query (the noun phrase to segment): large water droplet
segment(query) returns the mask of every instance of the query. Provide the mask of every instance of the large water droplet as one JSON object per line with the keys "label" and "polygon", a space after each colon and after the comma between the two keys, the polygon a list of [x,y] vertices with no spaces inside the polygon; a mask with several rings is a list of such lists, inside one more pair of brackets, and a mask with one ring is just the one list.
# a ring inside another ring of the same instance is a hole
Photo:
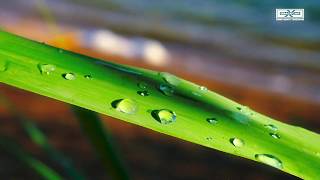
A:
{"label": "large water droplet", "polygon": [[178,86],[180,84],[181,80],[177,77],[176,76],[166,72],[162,72],[158,74],[168,83],[174,86]]}
{"label": "large water droplet", "polygon": [[156,120],[162,124],[168,124],[172,123],[176,121],[176,116],[175,112],[172,111],[167,109],[162,109],[160,110],[156,110],[152,111],[152,115]]}
{"label": "large water droplet", "polygon": [[138,94],[141,96],[149,96],[150,94],[148,91],[144,90],[142,91],[137,91],[137,95]]}
{"label": "large water droplet", "polygon": [[89,80],[93,79],[92,78],[92,76],[90,75],[84,75],[84,79],[85,78]]}
{"label": "large water droplet", "polygon": [[208,118],[206,119],[208,123],[213,124],[215,124],[219,121],[215,118]]}
{"label": "large water droplet", "polygon": [[38,65],[38,66],[41,73],[42,74],[46,74],[48,75],[54,71],[55,71],[56,67],[55,65],[49,64],[42,64]]}
{"label": "large water droplet", "polygon": [[278,129],[275,125],[271,124],[267,124],[269,125],[264,125],[266,128],[273,131],[277,131]]}
{"label": "large water droplet", "polygon": [[270,136],[276,139],[280,139],[280,135],[276,133],[269,133]]}
{"label": "large water droplet", "polygon": [[140,82],[137,84],[139,88],[143,89],[147,89],[148,88],[148,84],[144,82]]}
{"label": "large water droplet", "polygon": [[123,113],[129,114],[133,114],[138,110],[138,106],[136,102],[134,100],[128,99],[119,99],[121,100],[117,100],[112,102],[112,106],[117,110]]}
{"label": "large water droplet", "polygon": [[241,147],[245,144],[243,140],[238,138],[231,138],[230,141],[232,144],[233,145],[236,147]]}
{"label": "large water droplet", "polygon": [[266,164],[272,166],[276,168],[281,169],[283,168],[282,163],[279,159],[272,155],[268,154],[256,154],[255,157],[256,160]]}
{"label": "large water droplet", "polygon": [[76,78],[76,76],[72,73],[66,73],[62,75],[66,80],[75,80]]}
{"label": "large water droplet", "polygon": [[174,92],[173,86],[172,88],[171,86],[164,84],[160,84],[159,88],[162,93],[168,96],[172,96]]}

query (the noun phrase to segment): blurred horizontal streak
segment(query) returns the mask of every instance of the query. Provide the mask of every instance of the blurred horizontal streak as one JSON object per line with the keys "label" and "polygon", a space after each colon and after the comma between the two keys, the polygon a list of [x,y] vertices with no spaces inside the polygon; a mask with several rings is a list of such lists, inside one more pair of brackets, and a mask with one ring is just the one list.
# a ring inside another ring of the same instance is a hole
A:
{"label": "blurred horizontal streak", "polygon": [[[320,57],[320,53],[316,51],[297,48],[279,44],[266,40],[265,35],[277,38],[292,39],[298,38],[299,42],[314,42],[319,46],[320,42],[320,38],[317,30],[320,25],[307,23],[300,25],[280,24],[273,21],[272,13],[264,11],[264,18],[258,18],[258,22],[251,24],[244,23],[258,15],[254,12],[239,19],[236,18],[246,13],[246,8],[242,8],[228,3],[209,3],[207,9],[214,11],[218,11],[222,17],[217,17],[212,15],[208,15],[212,20],[217,19],[229,18],[233,17],[235,22],[240,22],[240,24],[233,24],[230,26],[226,26],[220,23],[215,23],[207,25],[188,21],[188,17],[185,19],[175,19],[174,13],[182,11],[185,9],[200,8],[206,5],[200,5],[200,7],[196,4],[173,3],[173,12],[154,14],[137,5],[128,1],[123,1],[119,6],[125,9],[110,10],[107,3],[98,5],[96,2],[86,3],[83,1],[74,2],[63,0],[47,2],[56,18],[60,22],[98,28],[103,28],[107,27],[113,30],[127,34],[137,35],[149,37],[174,43],[183,43],[199,49],[205,49],[222,53],[230,59],[234,59],[244,61],[263,63],[271,63],[288,66],[296,66],[320,70],[320,64],[318,60]],[[20,0],[16,2],[15,7],[22,14],[34,15],[34,7],[32,3]],[[169,8],[167,4],[163,3],[155,3],[153,8],[158,5],[164,9]],[[290,34],[291,31],[295,32],[291,37],[285,37],[286,34]],[[223,8],[226,12],[217,10],[216,6]],[[271,12],[274,8],[269,6],[268,8]],[[243,30],[242,26],[247,26],[247,30]],[[283,29],[290,29],[290,31],[283,32]],[[235,15],[229,15],[231,11]],[[183,7],[179,9],[179,4]],[[20,5],[24,8],[19,9]],[[308,35],[312,37],[303,37]],[[193,11],[189,13],[197,13]],[[130,4],[125,6],[126,3]],[[132,4],[132,7],[128,6]]]}

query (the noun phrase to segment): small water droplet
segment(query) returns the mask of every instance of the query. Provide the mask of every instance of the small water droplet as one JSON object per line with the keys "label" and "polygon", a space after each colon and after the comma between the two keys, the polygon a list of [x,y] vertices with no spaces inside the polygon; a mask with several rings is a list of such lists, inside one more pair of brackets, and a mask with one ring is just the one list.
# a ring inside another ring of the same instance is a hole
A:
{"label": "small water droplet", "polygon": [[66,73],[62,75],[66,80],[75,80],[76,78],[76,76],[72,73]]}
{"label": "small water droplet", "polygon": [[129,114],[133,114],[138,110],[138,106],[136,102],[130,99],[119,99],[121,100],[117,100],[112,102],[112,106],[117,110],[123,113]]}
{"label": "small water droplet", "polygon": [[219,121],[215,118],[208,118],[206,119],[208,123],[209,122],[211,124],[215,124]]}
{"label": "small water droplet", "polygon": [[241,147],[245,144],[243,140],[238,138],[231,138],[230,141],[235,147]]}
{"label": "small water droplet", "polygon": [[84,78],[91,80],[92,78],[92,76],[90,75],[84,75]]}
{"label": "small water droplet", "polygon": [[159,89],[160,87],[160,91],[164,94],[168,96],[172,96],[174,92],[174,90],[171,86],[164,84],[160,84]]}
{"label": "small water droplet", "polygon": [[275,133],[269,133],[270,136],[276,139],[280,139],[280,135]]}
{"label": "small water droplet", "polygon": [[211,141],[214,139],[211,137],[206,137],[206,140]]}
{"label": "small water droplet", "polygon": [[272,155],[268,154],[256,154],[255,157],[256,160],[266,164],[272,166],[276,168],[281,169],[283,168],[282,163],[279,159]]}
{"label": "small water droplet", "polygon": [[166,72],[160,72],[159,75],[168,83],[174,86],[178,86],[180,84],[181,80],[177,77],[176,76]]}
{"label": "small water droplet", "polygon": [[137,91],[137,93],[141,96],[149,96],[150,94],[148,91],[144,90],[142,91]]}
{"label": "small water droplet", "polygon": [[207,87],[203,86],[199,86],[199,89],[204,92],[208,90]]}
{"label": "small water droplet", "polygon": [[167,109],[162,109],[160,110],[156,110],[152,111],[152,115],[156,120],[162,124],[168,124],[172,123],[176,121],[176,116],[175,112],[172,111]]}
{"label": "small water droplet", "polygon": [[269,125],[264,125],[266,128],[273,131],[277,131],[278,129],[275,125],[271,124],[267,124]]}
{"label": "small water droplet", "polygon": [[139,88],[143,89],[147,89],[148,88],[148,84],[144,82],[140,82],[137,84]]}
{"label": "small water droplet", "polygon": [[58,49],[59,54],[60,53],[63,53],[65,51],[62,49]]}
{"label": "small water droplet", "polygon": [[195,92],[193,91],[192,94],[196,96],[199,96],[200,98],[201,94],[197,92]]}
{"label": "small water droplet", "polygon": [[240,106],[242,107],[239,106],[235,108],[244,114],[248,116],[253,116],[254,114],[254,112],[247,106]]}
{"label": "small water droplet", "polygon": [[49,64],[41,64],[38,66],[41,73],[41,74],[45,74],[48,75],[54,71],[55,71],[56,67],[55,65]]}

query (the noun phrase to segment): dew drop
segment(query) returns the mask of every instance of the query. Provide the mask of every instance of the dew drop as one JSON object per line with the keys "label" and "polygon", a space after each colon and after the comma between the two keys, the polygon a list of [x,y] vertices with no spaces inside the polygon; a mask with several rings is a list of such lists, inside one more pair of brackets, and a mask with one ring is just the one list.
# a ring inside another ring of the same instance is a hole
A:
{"label": "dew drop", "polygon": [[232,144],[233,145],[236,147],[241,147],[245,144],[243,140],[238,138],[231,138],[230,141]]}
{"label": "dew drop", "polygon": [[144,90],[142,91],[137,91],[137,95],[138,94],[141,96],[149,96],[150,94],[148,91]]}
{"label": "dew drop", "polygon": [[41,73],[41,74],[45,74],[48,75],[54,71],[55,71],[56,67],[55,65],[49,64],[41,64],[38,66]]}
{"label": "dew drop", "polygon": [[214,139],[211,137],[206,137],[206,140],[211,141]]}
{"label": "dew drop", "polygon": [[280,139],[280,135],[275,133],[269,133],[270,136],[276,139]]}
{"label": "dew drop", "polygon": [[236,109],[243,113],[245,115],[249,116],[253,116],[254,114],[254,112],[247,106],[240,106],[242,107],[239,106],[237,107],[236,108]]}
{"label": "dew drop", "polygon": [[129,114],[133,114],[138,110],[138,106],[136,102],[130,99],[119,99],[121,100],[117,100],[112,102],[112,106],[117,110],[123,113]]}
{"label": "dew drop", "polygon": [[215,124],[219,121],[215,118],[208,118],[206,119],[208,123],[213,124]]}
{"label": "dew drop", "polygon": [[172,111],[167,109],[162,109],[160,110],[156,110],[152,111],[152,115],[156,120],[162,124],[168,124],[172,123],[176,121],[176,116],[175,112]]}
{"label": "dew drop", "polygon": [[92,76],[90,75],[84,75],[84,78],[91,80],[92,78]]}
{"label": "dew drop", "polygon": [[147,89],[148,88],[148,84],[144,82],[140,82],[137,84],[139,88],[143,89]]}
{"label": "dew drop", "polygon": [[207,87],[203,86],[199,86],[199,89],[204,92],[206,92],[208,90]]}
{"label": "dew drop", "polygon": [[195,92],[193,91],[192,94],[196,96],[199,96],[200,98],[201,94],[197,92]]}
{"label": "dew drop", "polygon": [[76,76],[72,73],[66,73],[62,75],[64,78],[64,79],[69,80],[75,80],[76,78]]}
{"label": "dew drop", "polygon": [[272,166],[276,168],[281,169],[283,168],[282,163],[279,159],[272,155],[266,154],[256,154],[255,157],[256,160],[266,164]]}
{"label": "dew drop", "polygon": [[275,125],[271,124],[267,124],[269,125],[264,125],[265,127],[266,128],[273,131],[277,131],[278,129]]}
{"label": "dew drop", "polygon": [[65,51],[62,49],[58,49],[59,54],[60,53],[63,53]]}
{"label": "dew drop", "polygon": [[166,72],[160,72],[159,75],[168,83],[174,86],[178,86],[180,84],[181,80],[177,77],[176,76]]}
{"label": "dew drop", "polygon": [[172,96],[174,92],[173,88],[171,86],[164,84],[160,84],[159,88],[162,93],[168,96]]}

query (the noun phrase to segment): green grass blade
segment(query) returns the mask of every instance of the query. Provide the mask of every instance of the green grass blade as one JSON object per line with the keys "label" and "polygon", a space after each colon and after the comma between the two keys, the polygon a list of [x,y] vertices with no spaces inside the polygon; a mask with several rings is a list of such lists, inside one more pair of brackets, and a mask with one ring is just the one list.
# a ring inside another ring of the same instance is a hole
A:
{"label": "green grass blade", "polygon": [[60,175],[46,165],[40,161],[31,156],[30,154],[25,151],[17,144],[13,142],[14,141],[6,137],[1,136],[0,139],[0,147],[4,149],[9,153],[10,153],[16,157],[17,159],[21,161],[36,172],[45,179],[50,180],[58,180],[63,179]]}
{"label": "green grass blade", "polygon": [[52,146],[49,142],[45,134],[37,127],[35,123],[24,115],[16,108],[14,104],[9,101],[4,95],[0,93],[0,103],[1,103],[13,114],[20,120],[22,126],[26,132],[29,136],[32,142],[39,146],[48,155],[51,160],[55,162],[62,167],[69,178],[76,180],[81,180],[85,179],[81,174],[74,166],[72,162],[66,157]]}
{"label": "green grass blade", "polygon": [[46,137],[41,131],[33,122],[24,120],[23,122],[22,120],[23,127],[26,131],[30,137],[32,141],[43,149],[48,155],[51,159],[62,167],[69,178],[76,180],[81,180],[85,179],[81,174],[73,165],[71,161],[52,146],[48,141]]}
{"label": "green grass blade", "polygon": [[129,178],[127,171],[118,153],[119,152],[115,146],[111,135],[104,126],[101,120],[95,112],[75,106],[72,107],[72,108],[77,117],[83,131],[86,135],[97,152],[102,161],[104,165],[108,175],[114,179],[125,180]]}
{"label": "green grass blade", "polygon": [[[0,32],[0,72],[0,81],[7,84],[82,107],[169,135],[228,153],[267,164],[294,175],[306,179],[320,179],[320,157],[320,135],[302,128],[282,123],[252,110],[203,87],[197,85],[169,74],[105,62],[89,57],[62,50],[29,40],[4,32]],[[159,111],[165,109],[170,111]]]}

